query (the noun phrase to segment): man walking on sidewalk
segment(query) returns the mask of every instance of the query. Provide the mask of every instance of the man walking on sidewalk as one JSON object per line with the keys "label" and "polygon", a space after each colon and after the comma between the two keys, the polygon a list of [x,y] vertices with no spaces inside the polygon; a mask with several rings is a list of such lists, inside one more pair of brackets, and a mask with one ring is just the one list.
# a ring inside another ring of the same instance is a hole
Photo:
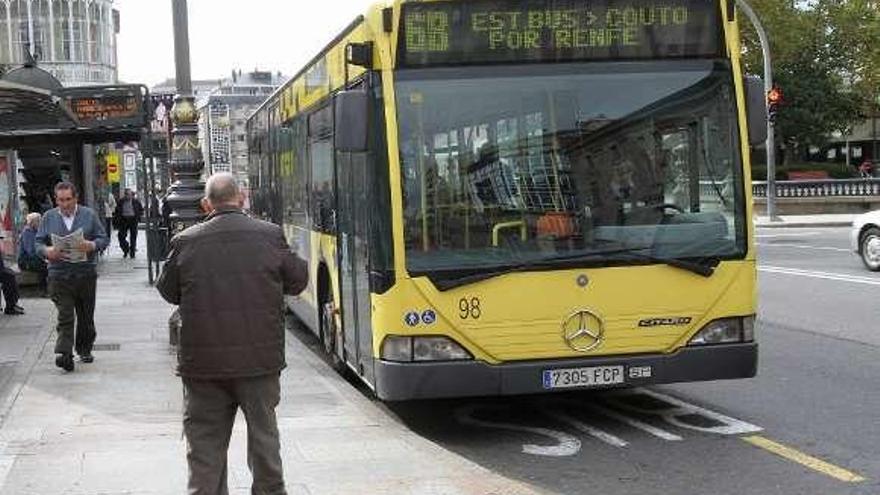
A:
{"label": "man walking on sidewalk", "polygon": [[131,189],[125,188],[124,195],[117,203],[114,215],[117,224],[119,245],[123,252],[123,257],[129,256],[133,259],[135,256],[137,248],[138,226],[142,217],[144,209],[141,203],[135,196]]}
{"label": "man walking on sidewalk", "polygon": [[[58,311],[57,331],[58,335],[55,348],[57,366],[69,372],[74,370],[73,352],[74,348],[83,363],[93,363],[92,349],[96,336],[94,317],[97,275],[96,264],[96,251],[106,248],[110,241],[104,230],[103,223],[95,211],[90,208],[77,204],[78,195],[75,186],[68,182],[60,182],[55,187],[57,207],[46,212],[36,236],[37,253],[48,260],[49,294]],[[52,244],[52,236],[69,236],[81,230],[82,241],[68,250]]]}
{"label": "man walking on sidewalk", "polygon": [[280,401],[280,371],[285,367],[283,294],[296,295],[306,287],[308,276],[306,264],[289,249],[280,226],[249,218],[241,209],[243,198],[234,176],[228,173],[218,173],[209,178],[206,185],[206,203],[210,211],[204,222],[187,229],[172,239],[170,255],[157,282],[158,291],[170,303],[179,305],[182,324],[179,338],[177,372],[184,384],[184,432],[188,442],[187,459],[189,470],[188,494],[193,495],[227,495],[227,451],[237,409],[242,408],[248,425],[248,463],[253,475],[252,494],[285,494],[275,409]]}

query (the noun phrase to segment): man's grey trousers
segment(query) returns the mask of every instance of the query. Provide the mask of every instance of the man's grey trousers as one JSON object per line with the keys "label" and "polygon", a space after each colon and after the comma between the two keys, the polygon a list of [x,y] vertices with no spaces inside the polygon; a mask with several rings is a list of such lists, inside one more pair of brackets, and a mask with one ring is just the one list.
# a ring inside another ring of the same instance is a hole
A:
{"label": "man's grey trousers", "polygon": [[280,400],[280,373],[258,377],[214,380],[183,378],[184,392],[184,431],[187,441],[187,457],[189,472],[188,495],[227,495],[227,452],[238,407],[243,411],[247,424],[248,465],[253,476],[252,495],[286,495],[280,452],[280,443],[275,410]]}

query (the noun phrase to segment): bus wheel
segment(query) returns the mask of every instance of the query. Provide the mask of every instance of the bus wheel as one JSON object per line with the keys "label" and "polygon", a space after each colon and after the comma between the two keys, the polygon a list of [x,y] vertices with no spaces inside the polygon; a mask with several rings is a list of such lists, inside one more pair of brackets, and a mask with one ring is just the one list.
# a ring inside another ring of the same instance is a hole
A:
{"label": "bus wheel", "polygon": [[342,371],[344,368],[343,361],[338,357],[337,350],[339,342],[337,336],[338,332],[335,315],[336,315],[336,309],[332,294],[328,299],[321,307],[321,338],[325,351],[330,359],[332,367],[338,371]]}
{"label": "bus wheel", "polygon": [[870,227],[862,234],[860,244],[860,252],[862,260],[866,267],[872,271],[880,271],[880,229],[874,227]]}

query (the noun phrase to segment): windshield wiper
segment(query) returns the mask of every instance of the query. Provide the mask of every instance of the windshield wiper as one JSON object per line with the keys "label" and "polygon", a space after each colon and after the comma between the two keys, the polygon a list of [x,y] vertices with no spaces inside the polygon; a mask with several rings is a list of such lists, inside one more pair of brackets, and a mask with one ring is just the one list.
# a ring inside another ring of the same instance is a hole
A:
{"label": "windshield wiper", "polygon": [[519,264],[501,267],[492,270],[476,273],[454,278],[434,280],[432,281],[439,291],[443,291],[462,286],[471,284],[492,278],[511,273],[527,271],[547,267],[547,263],[523,263]]}
{"label": "windshield wiper", "polygon": [[677,268],[683,269],[705,277],[709,277],[713,275],[715,269],[721,261],[716,258],[701,258],[700,261],[682,258],[676,258],[662,257],[638,252],[640,251],[653,248],[650,246],[643,246],[585,253],[570,254],[553,257],[542,260],[543,262],[564,260],[568,261],[572,260],[587,259],[612,254],[621,254],[628,255],[635,259],[647,262],[665,264]]}
{"label": "windshield wiper", "polygon": [[[638,251],[652,248],[650,245],[643,247],[631,247],[581,253],[566,254],[538,260],[500,267],[486,271],[458,277],[433,281],[438,290],[443,291],[512,273],[531,271],[550,267],[561,268],[558,262],[564,262],[591,261],[605,256],[617,254],[627,255],[632,259],[654,263],[658,263],[685,270],[708,278],[713,275],[720,260],[716,258],[704,258],[699,261],[687,259],[661,257],[640,253]],[[607,261],[620,261],[622,258],[612,258]]]}

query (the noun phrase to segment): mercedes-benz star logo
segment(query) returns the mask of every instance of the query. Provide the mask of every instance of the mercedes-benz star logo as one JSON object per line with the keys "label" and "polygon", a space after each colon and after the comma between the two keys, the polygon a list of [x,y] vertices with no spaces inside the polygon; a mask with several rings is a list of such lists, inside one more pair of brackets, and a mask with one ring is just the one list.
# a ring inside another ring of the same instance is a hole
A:
{"label": "mercedes-benz star logo", "polygon": [[593,313],[587,310],[580,310],[569,316],[562,324],[563,338],[568,346],[576,351],[583,352],[587,352],[599,346],[604,340],[604,329],[601,319]]}

